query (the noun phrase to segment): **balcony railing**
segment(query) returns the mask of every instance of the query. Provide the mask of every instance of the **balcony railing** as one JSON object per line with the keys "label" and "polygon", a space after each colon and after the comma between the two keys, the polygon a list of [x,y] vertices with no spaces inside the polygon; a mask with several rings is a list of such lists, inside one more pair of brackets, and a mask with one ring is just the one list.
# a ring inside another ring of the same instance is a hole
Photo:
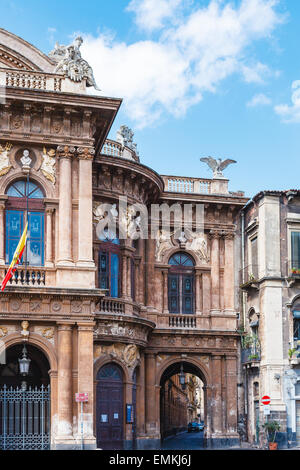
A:
{"label": "balcony railing", "polygon": [[288,262],[288,275],[292,277],[295,277],[300,278],[300,260],[294,260]]}
{"label": "balcony railing", "polygon": [[197,324],[196,317],[191,315],[175,315],[169,317],[169,327],[174,328],[189,328],[189,329],[193,328],[197,328]]}
{"label": "balcony railing", "polygon": [[[16,286],[23,286],[38,287],[46,285],[46,270],[42,268],[35,268],[31,267],[26,269],[19,266],[13,274],[9,281],[7,285]],[[8,269],[5,269],[5,276],[7,273]]]}
{"label": "balcony railing", "polygon": [[104,144],[101,151],[101,154],[114,157],[118,157],[136,161],[139,162],[139,158],[136,154],[134,150],[128,147],[123,147],[122,144],[116,141],[109,139],[107,139]]}
{"label": "balcony railing", "polygon": [[180,177],[162,176],[165,186],[165,191],[170,192],[183,193],[211,194],[211,185],[212,181],[208,179],[190,178]]}
{"label": "balcony railing", "polygon": [[120,299],[116,299],[105,297],[100,299],[98,304],[97,305],[98,308],[100,312],[108,313],[123,314],[125,313],[125,303],[124,301]]}
{"label": "balcony railing", "polygon": [[242,349],[242,363],[244,364],[251,363],[255,363],[260,362],[261,356],[259,348],[253,347],[252,348]]}
{"label": "balcony railing", "polygon": [[11,87],[29,89],[36,90],[59,91],[64,91],[62,86],[64,77],[60,75],[41,72],[21,71],[17,69],[15,70],[8,70],[0,67],[0,86],[4,86]]}

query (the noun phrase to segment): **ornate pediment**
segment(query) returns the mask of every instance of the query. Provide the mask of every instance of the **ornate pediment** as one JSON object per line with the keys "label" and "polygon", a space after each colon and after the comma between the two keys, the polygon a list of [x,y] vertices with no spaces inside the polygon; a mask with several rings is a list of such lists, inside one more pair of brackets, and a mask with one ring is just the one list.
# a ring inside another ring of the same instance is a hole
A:
{"label": "ornate pediment", "polygon": [[55,65],[53,61],[43,53],[31,44],[19,37],[5,30],[0,28],[0,67],[13,69],[23,71],[53,72]]}

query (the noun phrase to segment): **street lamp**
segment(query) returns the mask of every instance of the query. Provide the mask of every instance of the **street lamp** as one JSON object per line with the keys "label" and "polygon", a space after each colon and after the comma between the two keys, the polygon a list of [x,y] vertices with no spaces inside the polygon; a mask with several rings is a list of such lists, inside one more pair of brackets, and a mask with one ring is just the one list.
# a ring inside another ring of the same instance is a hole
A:
{"label": "street lamp", "polygon": [[181,363],[181,367],[179,376],[179,380],[182,390],[185,390],[186,386],[185,379],[185,375],[183,369],[183,363]]}
{"label": "street lamp", "polygon": [[19,366],[20,374],[24,377],[28,376],[31,359],[28,358],[27,355],[26,345],[24,343],[23,352],[23,356],[20,360],[19,358]]}

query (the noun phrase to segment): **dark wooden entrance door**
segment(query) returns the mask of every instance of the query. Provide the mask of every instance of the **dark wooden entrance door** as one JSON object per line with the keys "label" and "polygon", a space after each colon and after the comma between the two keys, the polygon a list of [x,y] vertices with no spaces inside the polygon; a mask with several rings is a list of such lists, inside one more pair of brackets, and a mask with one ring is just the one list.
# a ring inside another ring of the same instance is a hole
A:
{"label": "dark wooden entrance door", "polygon": [[123,415],[124,411],[123,400],[123,379],[121,370],[116,364],[109,364],[100,369],[97,375],[97,390],[96,417],[97,423],[96,427],[97,441],[97,447],[104,449],[123,449]]}

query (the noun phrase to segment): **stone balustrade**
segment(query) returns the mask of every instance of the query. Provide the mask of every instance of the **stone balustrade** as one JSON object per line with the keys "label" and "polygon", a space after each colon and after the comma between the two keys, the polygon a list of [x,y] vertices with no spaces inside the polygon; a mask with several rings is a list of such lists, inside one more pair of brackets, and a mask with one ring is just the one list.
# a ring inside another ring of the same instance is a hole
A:
{"label": "stone balustrade", "polygon": [[[29,267],[26,271],[24,267],[17,268],[8,282],[7,286],[15,286],[22,287],[20,286],[29,287],[27,286],[34,287],[41,287],[46,285],[46,269],[42,268],[37,268]],[[7,267],[4,271],[4,277],[8,270]]]}
{"label": "stone balustrade", "polygon": [[8,70],[0,67],[0,86],[5,87],[11,87],[47,91],[68,91],[63,85],[64,77],[60,75],[56,74],[52,74],[40,72],[32,72],[16,70]]}
{"label": "stone balustrade", "polygon": [[193,328],[197,328],[197,321],[196,316],[190,315],[170,315],[169,318],[169,327],[174,328],[186,328],[190,329]]}
{"label": "stone balustrade", "polygon": [[229,194],[228,189],[228,179],[214,179],[192,178],[178,176],[173,176],[161,175],[164,182],[165,190],[166,192],[190,194]]}
{"label": "stone balustrade", "polygon": [[127,158],[125,159],[133,160],[139,162],[139,158],[138,155],[136,155],[135,151],[128,147],[123,147],[122,144],[116,141],[109,139],[107,139],[104,144],[101,151],[101,154],[114,157]]}

